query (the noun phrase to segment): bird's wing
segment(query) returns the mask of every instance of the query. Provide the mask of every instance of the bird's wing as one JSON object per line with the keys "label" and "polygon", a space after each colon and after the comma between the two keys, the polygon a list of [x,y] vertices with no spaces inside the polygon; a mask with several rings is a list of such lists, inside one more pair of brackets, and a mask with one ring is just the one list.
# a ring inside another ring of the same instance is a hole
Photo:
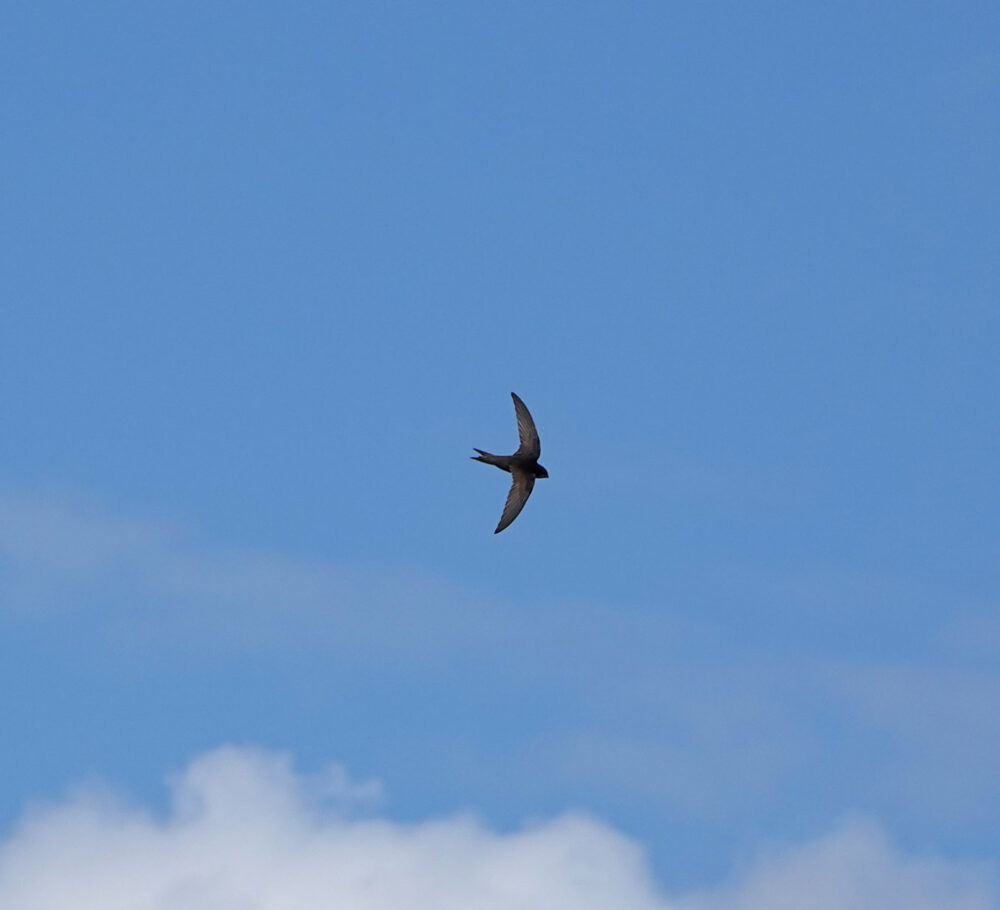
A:
{"label": "bird's wing", "polygon": [[515,393],[511,393],[515,408],[520,442],[520,446],[516,454],[536,459],[540,456],[540,440],[533,420],[525,404]]}
{"label": "bird's wing", "polygon": [[535,481],[535,476],[517,468],[513,468],[511,472],[513,477],[513,481],[498,525],[494,533],[499,533],[511,524],[519,514],[531,494]]}

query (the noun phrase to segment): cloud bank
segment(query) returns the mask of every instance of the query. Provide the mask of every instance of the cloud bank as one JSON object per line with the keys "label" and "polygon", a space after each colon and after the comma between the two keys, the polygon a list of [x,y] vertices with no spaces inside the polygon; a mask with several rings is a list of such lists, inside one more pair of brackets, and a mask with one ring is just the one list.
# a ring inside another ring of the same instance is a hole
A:
{"label": "cloud bank", "polygon": [[509,833],[495,832],[469,816],[455,816],[405,824],[367,814],[363,808],[379,795],[377,784],[353,784],[340,769],[312,777],[295,774],[288,756],[248,748],[222,747],[199,757],[171,781],[171,806],[164,815],[126,804],[107,792],[81,791],[59,804],[28,811],[0,847],[0,906],[9,910],[464,910],[840,910],[990,910],[994,907],[984,874],[975,869],[933,859],[903,857],[870,822],[849,823],[821,840],[761,857],[728,886],[697,894],[667,896],[656,886],[639,844],[588,816],[568,814]]}

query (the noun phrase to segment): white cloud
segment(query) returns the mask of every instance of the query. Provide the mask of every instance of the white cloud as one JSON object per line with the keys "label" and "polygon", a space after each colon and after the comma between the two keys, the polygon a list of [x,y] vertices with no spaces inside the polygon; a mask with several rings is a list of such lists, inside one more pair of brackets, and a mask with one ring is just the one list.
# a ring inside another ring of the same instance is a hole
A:
{"label": "white cloud", "polygon": [[818,841],[761,856],[736,886],[685,904],[689,910],[945,910],[979,910],[994,906],[986,882],[988,873],[971,865],[950,864],[937,859],[905,857],[893,847],[879,827],[868,821],[854,820]]}
{"label": "white cloud", "polygon": [[355,819],[320,800],[310,782],[292,774],[286,758],[256,751],[225,748],[201,757],[174,781],[171,813],[163,820],[91,794],[29,816],[0,852],[0,905],[9,910],[191,910],[229,908],[273,910],[426,908],[436,910],[479,908],[654,908],[660,906],[637,847],[619,834],[584,817],[568,816],[508,836],[491,832],[469,817],[447,818],[410,826],[372,818]]}
{"label": "white cloud", "polygon": [[373,795],[373,784],[354,785],[338,770],[333,803],[323,778],[296,776],[287,757],[257,750],[226,747],[201,756],[173,780],[171,807],[164,818],[93,791],[76,795],[63,803],[29,812],[0,847],[0,905],[6,910],[398,910],[605,910],[973,910],[992,908],[982,874],[937,860],[902,857],[872,824],[854,823],[819,841],[768,855],[747,870],[731,888],[667,898],[654,883],[638,844],[586,815],[566,815],[510,833],[496,833],[468,816],[448,817],[410,825],[356,814],[351,807]]}

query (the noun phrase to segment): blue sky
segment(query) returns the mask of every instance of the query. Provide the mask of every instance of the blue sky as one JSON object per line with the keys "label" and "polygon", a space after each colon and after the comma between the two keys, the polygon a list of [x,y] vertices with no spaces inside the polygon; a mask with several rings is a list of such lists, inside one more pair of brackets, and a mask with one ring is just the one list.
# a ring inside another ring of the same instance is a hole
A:
{"label": "blue sky", "polygon": [[[385,790],[375,815],[405,825],[471,811],[498,838],[579,811],[644,849],[658,895],[722,887],[763,850],[826,863],[826,846],[854,837],[875,855],[974,866],[994,895],[1000,849],[1000,521],[997,516],[1000,241],[998,10],[988,3],[619,4],[9,3],[1,27],[0,403],[7,442],[0,463],[0,727],[0,859],[18,848],[25,813],[94,780],[151,811],[168,812],[166,779],[234,745],[255,769],[278,753],[307,776],[332,763]],[[507,481],[468,459],[472,446],[504,452],[516,439],[511,390],[533,410],[550,474],[511,529],[493,537]]]}

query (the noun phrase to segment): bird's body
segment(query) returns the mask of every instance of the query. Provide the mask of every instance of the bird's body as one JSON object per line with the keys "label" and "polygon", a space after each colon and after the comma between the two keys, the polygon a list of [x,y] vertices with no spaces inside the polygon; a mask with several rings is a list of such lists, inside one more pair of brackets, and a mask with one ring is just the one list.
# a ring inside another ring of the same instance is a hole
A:
{"label": "bird's body", "polygon": [[493,465],[511,474],[513,480],[500,521],[494,533],[498,533],[510,525],[521,511],[533,489],[536,478],[548,478],[548,471],[537,462],[540,455],[540,440],[533,420],[524,403],[515,393],[511,393],[515,408],[518,426],[520,445],[517,451],[511,455],[495,455],[476,448],[477,456],[472,456],[473,460]]}

